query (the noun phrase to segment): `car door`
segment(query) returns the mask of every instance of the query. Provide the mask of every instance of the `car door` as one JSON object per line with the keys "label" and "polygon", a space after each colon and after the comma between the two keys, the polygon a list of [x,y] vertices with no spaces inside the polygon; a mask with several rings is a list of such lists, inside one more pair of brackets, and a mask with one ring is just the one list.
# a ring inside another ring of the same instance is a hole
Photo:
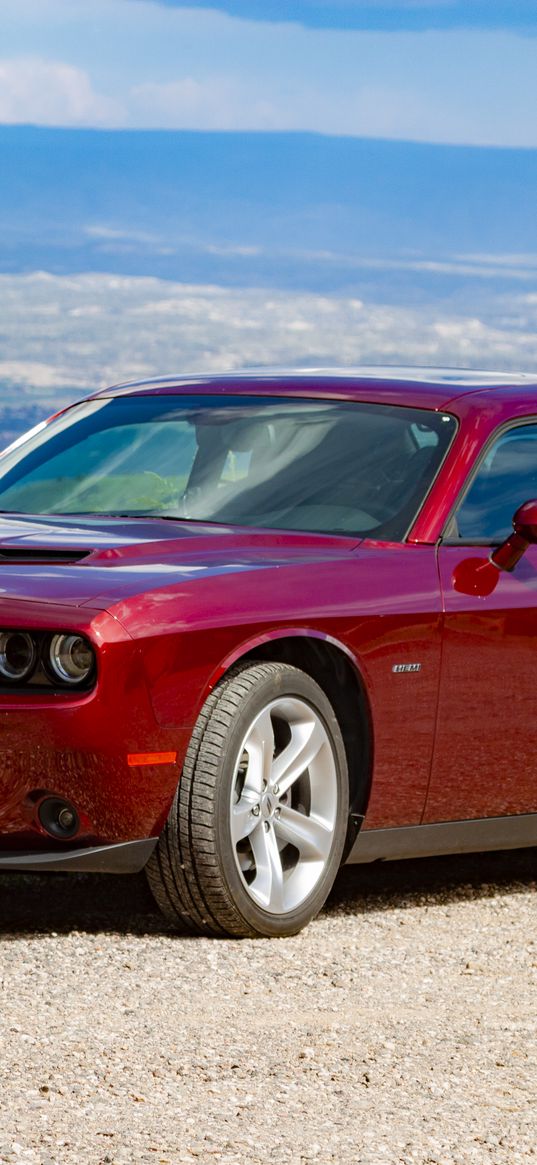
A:
{"label": "car door", "polygon": [[428,822],[483,818],[537,812],[537,546],[530,546],[512,573],[498,570],[487,561],[494,548],[512,532],[512,515],[523,502],[537,498],[537,421],[525,421],[499,431],[489,443],[438,548],[438,563],[445,615],[437,726],[431,778],[423,821]]}

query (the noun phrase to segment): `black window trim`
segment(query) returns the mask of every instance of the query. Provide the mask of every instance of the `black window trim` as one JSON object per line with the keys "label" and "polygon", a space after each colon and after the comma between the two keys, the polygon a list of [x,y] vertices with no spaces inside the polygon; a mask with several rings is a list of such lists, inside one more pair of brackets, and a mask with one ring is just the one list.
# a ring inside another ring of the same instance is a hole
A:
{"label": "black window trim", "polygon": [[[492,446],[506,433],[530,425],[537,426],[537,415],[531,414],[516,419],[512,418],[505,422],[490,435],[451,509],[438,541],[438,545],[466,547],[464,546],[491,547],[501,545],[503,540],[492,541],[482,538],[467,539],[450,537],[446,536],[446,532],[469,492]],[[530,499],[522,498],[520,504]]]}

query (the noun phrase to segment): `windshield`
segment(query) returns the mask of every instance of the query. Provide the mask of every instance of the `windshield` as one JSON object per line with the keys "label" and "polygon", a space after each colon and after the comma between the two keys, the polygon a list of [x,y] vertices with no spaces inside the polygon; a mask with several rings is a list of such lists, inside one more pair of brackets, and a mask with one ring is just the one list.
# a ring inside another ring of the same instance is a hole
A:
{"label": "windshield", "polygon": [[0,511],[42,515],[94,514],[165,518],[402,539],[414,519],[456,430],[455,418],[426,410],[342,401],[190,395],[151,395],[100,399],[75,406],[0,456]]}

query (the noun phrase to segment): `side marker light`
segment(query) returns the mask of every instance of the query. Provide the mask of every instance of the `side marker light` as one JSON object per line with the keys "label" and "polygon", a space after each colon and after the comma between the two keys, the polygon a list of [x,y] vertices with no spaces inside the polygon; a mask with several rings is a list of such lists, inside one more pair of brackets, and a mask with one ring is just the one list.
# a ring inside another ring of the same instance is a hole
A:
{"label": "side marker light", "polygon": [[145,753],[127,754],[127,760],[129,767],[153,765],[174,764],[177,760],[177,752],[154,752],[152,753]]}

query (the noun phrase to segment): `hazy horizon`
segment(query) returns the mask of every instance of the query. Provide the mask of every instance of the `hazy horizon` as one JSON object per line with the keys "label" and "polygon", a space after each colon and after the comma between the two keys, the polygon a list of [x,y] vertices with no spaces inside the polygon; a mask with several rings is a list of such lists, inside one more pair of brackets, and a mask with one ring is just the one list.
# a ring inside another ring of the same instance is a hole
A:
{"label": "hazy horizon", "polygon": [[222,372],[245,366],[284,365],[288,366],[413,365],[483,368],[501,371],[537,370],[537,294],[522,284],[500,295],[486,285],[479,300],[463,291],[449,305],[432,302],[413,305],[377,303],[356,297],[257,288],[243,289],[181,284],[153,278],[84,273],[75,277],[41,273],[0,276],[0,304],[3,340],[0,353],[0,446],[63,405],[109,384],[128,379],[169,373]]}

